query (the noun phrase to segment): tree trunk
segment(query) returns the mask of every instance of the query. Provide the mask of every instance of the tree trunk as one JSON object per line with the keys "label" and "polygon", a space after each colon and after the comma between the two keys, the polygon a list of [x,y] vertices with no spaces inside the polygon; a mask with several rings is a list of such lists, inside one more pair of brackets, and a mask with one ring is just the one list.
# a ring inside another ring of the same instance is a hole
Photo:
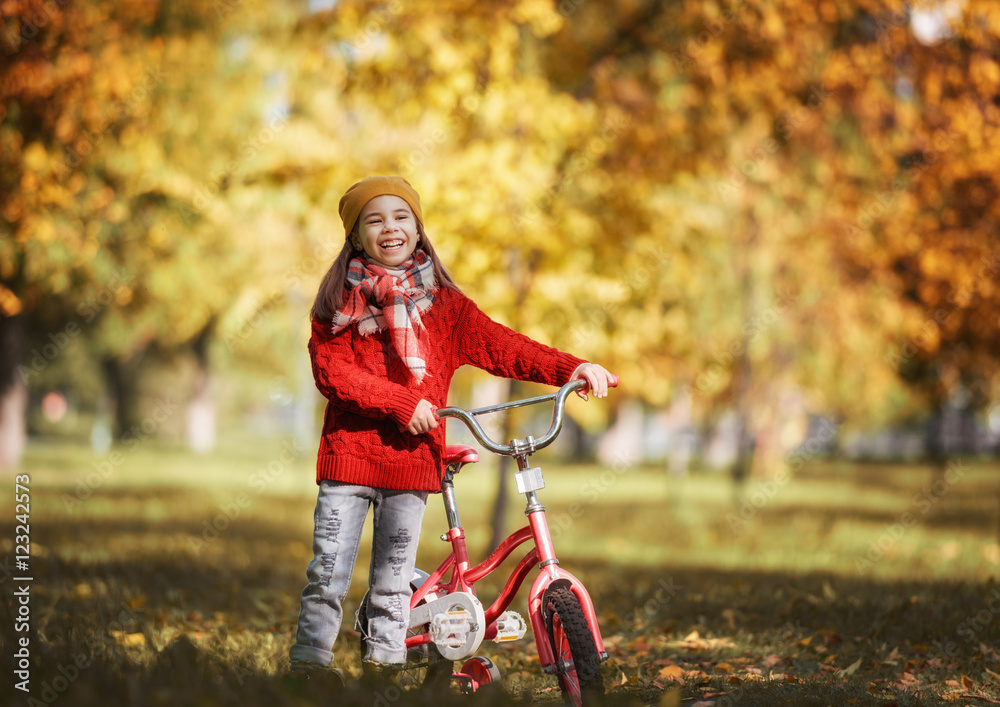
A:
{"label": "tree trunk", "polygon": [[[492,515],[491,536],[489,547],[491,551],[499,546],[506,536],[504,519],[509,502],[509,475],[512,465],[512,458],[508,456],[501,456],[499,460],[497,494]],[[501,443],[507,443],[514,437],[512,421],[514,417],[512,411],[508,411],[504,418]],[[507,380],[505,400],[512,400],[516,395],[520,395],[521,386],[517,381]]]}
{"label": "tree trunk", "polygon": [[[748,352],[750,340],[744,325],[741,329],[741,351],[734,361],[733,379],[735,384],[734,392],[735,406],[740,426],[738,439],[737,458],[732,470],[734,495],[738,496],[754,467],[753,462],[754,453],[757,444],[756,433],[751,424],[751,413],[752,403],[750,393],[752,375],[751,364]],[[753,217],[747,217],[745,226],[746,230],[744,240],[741,244],[740,272],[742,318],[744,323],[751,321],[753,309],[754,280],[751,259],[752,247],[756,240],[755,223]]]}
{"label": "tree trunk", "polygon": [[925,453],[928,461],[931,466],[931,483],[944,479],[948,458],[948,446],[946,438],[946,418],[947,412],[945,403],[939,399],[933,401],[932,412],[928,420],[925,432]]}
{"label": "tree trunk", "polygon": [[22,359],[24,344],[24,327],[23,314],[9,317],[0,317],[0,470],[14,470],[19,467],[26,442],[25,416],[27,407],[27,388],[25,382],[17,373],[17,368]]}
{"label": "tree trunk", "polygon": [[109,402],[110,414],[112,420],[111,431],[112,439],[122,440],[126,435],[139,437],[142,433],[141,422],[138,413],[137,385],[138,369],[141,354],[137,354],[126,363],[113,356],[102,358],[101,365],[105,380]]}
{"label": "tree trunk", "polygon": [[212,452],[216,445],[216,416],[208,356],[208,347],[211,337],[212,323],[211,321],[191,344],[197,366],[194,396],[188,405],[186,416],[186,438],[189,449],[200,454]]}

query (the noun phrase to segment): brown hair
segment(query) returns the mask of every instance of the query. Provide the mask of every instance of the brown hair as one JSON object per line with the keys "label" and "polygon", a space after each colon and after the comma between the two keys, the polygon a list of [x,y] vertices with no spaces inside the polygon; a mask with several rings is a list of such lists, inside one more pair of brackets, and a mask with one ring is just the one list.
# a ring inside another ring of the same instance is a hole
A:
{"label": "brown hair", "polygon": [[[321,281],[311,312],[311,317],[331,321],[335,312],[344,305],[348,269],[350,261],[362,251],[354,247],[351,238],[347,238],[341,251]],[[461,292],[450,273],[440,260],[424,230],[421,221],[416,219],[417,231],[420,237],[417,248],[422,249],[432,261],[437,285]],[[350,234],[357,235],[357,221]]]}

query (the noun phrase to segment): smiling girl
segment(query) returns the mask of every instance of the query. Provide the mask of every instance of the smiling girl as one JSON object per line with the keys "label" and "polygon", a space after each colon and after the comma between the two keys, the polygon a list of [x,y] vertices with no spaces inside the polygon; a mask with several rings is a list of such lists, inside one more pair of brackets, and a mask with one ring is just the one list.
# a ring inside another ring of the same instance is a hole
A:
{"label": "smiling girl", "polygon": [[345,231],[345,245],[321,283],[312,311],[312,334],[309,347],[316,386],[328,400],[317,460],[318,498],[314,515],[313,558],[307,569],[308,584],[303,591],[296,640],[289,653],[293,669],[311,676],[315,670],[332,669],[334,646],[368,508],[373,508],[374,529],[369,574],[369,605],[364,671],[382,675],[404,666],[412,578],[421,523],[428,493],[439,492],[444,469],[445,427],[439,424],[434,410],[446,404],[451,378],[458,367],[467,363],[499,376],[559,386],[575,378],[586,379],[594,396],[605,397],[611,376],[606,369],[539,343],[489,319],[456,285],[438,258],[424,229],[419,196],[407,180],[397,176],[372,176],[349,187],[338,207]]}

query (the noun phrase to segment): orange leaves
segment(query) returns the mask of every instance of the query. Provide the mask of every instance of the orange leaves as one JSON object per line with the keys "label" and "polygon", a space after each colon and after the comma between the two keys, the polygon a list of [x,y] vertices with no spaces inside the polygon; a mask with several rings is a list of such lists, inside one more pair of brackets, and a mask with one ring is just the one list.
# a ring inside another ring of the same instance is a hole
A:
{"label": "orange leaves", "polygon": [[669,665],[661,669],[658,673],[658,678],[678,682],[683,682],[684,673],[684,669],[675,664],[673,665]]}
{"label": "orange leaves", "polygon": [[712,650],[717,648],[730,647],[733,645],[729,640],[724,638],[716,639],[705,639],[701,637],[697,631],[692,631],[680,641],[669,643],[668,646],[675,647],[690,651],[703,651]]}

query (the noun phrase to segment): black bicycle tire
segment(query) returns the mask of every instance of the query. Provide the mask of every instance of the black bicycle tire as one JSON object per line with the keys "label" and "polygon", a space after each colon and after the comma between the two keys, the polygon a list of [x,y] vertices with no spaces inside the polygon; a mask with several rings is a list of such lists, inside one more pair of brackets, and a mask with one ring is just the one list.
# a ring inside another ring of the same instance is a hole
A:
{"label": "black bicycle tire", "polygon": [[[454,662],[445,658],[432,643],[426,643],[416,648],[408,649],[407,654],[407,667],[403,670],[410,671],[422,667],[426,667],[426,671],[419,683],[422,688],[431,689],[439,689],[448,687],[452,678],[454,666]],[[367,606],[369,594],[366,592],[359,607],[357,615],[358,623],[362,626],[367,626]],[[361,658],[364,658],[366,651],[364,630],[359,637],[359,647]],[[424,632],[428,632],[429,628],[426,624],[422,627]],[[415,591],[417,587],[411,584]]]}
{"label": "black bicycle tire", "polygon": [[[550,645],[555,661],[559,662],[559,652],[554,633],[554,617],[558,616],[575,668],[577,681],[580,687],[581,701],[585,703],[595,697],[600,697],[604,695],[603,677],[600,671],[600,660],[593,636],[579,600],[569,586],[561,585],[548,589],[543,600],[543,615]],[[567,677],[563,671],[556,669],[556,675],[564,700],[569,704],[573,704],[572,694]]]}

